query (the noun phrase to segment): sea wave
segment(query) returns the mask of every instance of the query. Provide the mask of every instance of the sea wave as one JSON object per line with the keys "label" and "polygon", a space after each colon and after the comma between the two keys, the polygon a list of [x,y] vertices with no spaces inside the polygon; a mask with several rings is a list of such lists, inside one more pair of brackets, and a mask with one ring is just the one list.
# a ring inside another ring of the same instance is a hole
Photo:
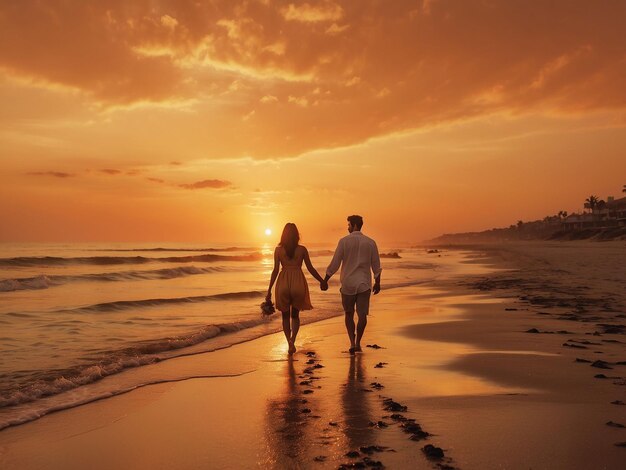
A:
{"label": "sea wave", "polygon": [[31,402],[35,400],[64,392],[99,380],[127,369],[162,361],[160,354],[198,344],[222,334],[231,333],[256,326],[268,322],[269,318],[260,317],[253,319],[225,324],[209,325],[186,336],[180,336],[138,343],[131,347],[103,354],[105,358],[97,363],[83,365],[71,368],[48,371],[39,374],[30,382],[17,387],[13,385],[6,389],[0,390],[0,408],[9,407]]}
{"label": "sea wave", "polygon": [[[11,408],[9,412],[0,416],[0,430],[34,421],[51,413],[70,409],[104,399],[121,395],[135,390],[154,385],[178,382],[197,379],[204,379],[234,377],[238,377],[253,372],[254,369],[237,373],[227,374],[195,375],[184,375],[181,377],[158,379],[137,383],[131,384],[114,389],[102,391],[84,396],[79,395],[72,397],[68,397],[55,403],[54,400],[60,398],[59,396],[51,396],[52,403],[39,403],[39,405],[26,410],[21,410],[19,406]],[[24,406],[29,406],[27,402]]]}
{"label": "sea wave", "polygon": [[253,251],[258,248],[244,247],[209,248],[179,248],[157,247],[152,248],[138,248],[116,249],[93,249],[90,251],[109,252],[225,252],[248,251]]}
{"label": "sea wave", "polygon": [[159,269],[155,270],[130,271],[69,275],[40,275],[33,277],[0,280],[0,292],[11,292],[19,290],[33,290],[44,289],[73,282],[96,281],[107,282],[141,280],[163,280],[202,274],[227,271],[229,269],[225,267],[206,267],[184,266],[183,267]]}
{"label": "sea wave", "polygon": [[164,257],[152,257],[136,256],[126,257],[106,256],[84,257],[53,257],[49,256],[41,257],[28,257],[0,258],[0,266],[19,267],[48,266],[77,265],[112,265],[135,264],[142,264],[158,262],[177,263],[205,262],[228,261],[256,261],[262,259],[261,253],[256,252],[243,255],[234,255],[230,256],[226,255],[208,254],[184,256]]}
{"label": "sea wave", "polygon": [[[244,291],[242,292],[229,292],[209,295],[165,298],[160,298],[133,300],[124,300],[107,302],[89,305],[81,307],[61,309],[50,313],[102,313],[122,311],[139,308],[156,307],[167,305],[173,305],[225,300],[237,300],[261,298],[267,291]],[[18,315],[14,311],[3,315]],[[19,315],[26,315],[28,314],[20,311]]]}

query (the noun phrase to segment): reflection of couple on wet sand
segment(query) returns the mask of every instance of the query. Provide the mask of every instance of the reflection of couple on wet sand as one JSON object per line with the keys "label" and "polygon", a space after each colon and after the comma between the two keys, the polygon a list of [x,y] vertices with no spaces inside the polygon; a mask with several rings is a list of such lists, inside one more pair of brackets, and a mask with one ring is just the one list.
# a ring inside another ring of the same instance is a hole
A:
{"label": "reflection of couple on wet sand", "polygon": [[[299,244],[300,237],[296,224],[286,223],[279,243],[274,252],[274,268],[272,272],[266,300],[271,301],[272,286],[276,283],[275,295],[276,309],[282,312],[283,329],[289,346],[288,350],[290,355],[296,351],[295,342],[300,325],[299,311],[312,309],[307,282],[302,269],[303,261],[312,276],[320,283],[320,289],[325,292],[328,288],[328,281],[341,266],[340,278],[342,303],[345,314],[345,322],[350,344],[350,354],[361,351],[361,339],[366,328],[371,293],[379,294],[381,270],[379,253],[375,241],[361,233],[363,218],[357,215],[347,217],[349,235],[340,239],[331,262],[327,269],[325,278],[321,277],[312,265],[307,248]],[[354,323],[355,306],[358,319],[357,324]],[[372,271],[375,279],[373,287],[371,276]]]}
{"label": "reflection of couple on wet sand", "polygon": [[[302,395],[302,388],[298,386],[297,374],[294,365],[297,361],[291,359],[284,362],[285,372],[285,383],[283,392],[267,401],[267,438],[269,459],[265,466],[273,468],[308,468],[305,462],[313,460],[320,462],[344,457],[345,451],[372,445],[378,438],[370,422],[374,419],[368,394],[363,392],[364,385],[367,381],[362,355],[351,355],[347,381],[340,391],[339,400],[321,401],[302,397],[315,397],[315,395]],[[315,413],[330,413],[335,420],[328,422]],[[305,385],[309,390],[321,388],[313,385]],[[337,390],[328,392],[334,397]],[[302,412],[307,407],[308,413]],[[307,381],[311,381],[310,375]]]}

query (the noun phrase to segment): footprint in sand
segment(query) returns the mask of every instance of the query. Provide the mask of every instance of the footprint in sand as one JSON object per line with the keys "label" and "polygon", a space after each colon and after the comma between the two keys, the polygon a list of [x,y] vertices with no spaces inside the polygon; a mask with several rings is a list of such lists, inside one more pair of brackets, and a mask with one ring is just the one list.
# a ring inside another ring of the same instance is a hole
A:
{"label": "footprint in sand", "polygon": [[618,428],[625,428],[626,426],[620,423],[615,422],[611,421],[609,421],[605,423],[607,426]]}

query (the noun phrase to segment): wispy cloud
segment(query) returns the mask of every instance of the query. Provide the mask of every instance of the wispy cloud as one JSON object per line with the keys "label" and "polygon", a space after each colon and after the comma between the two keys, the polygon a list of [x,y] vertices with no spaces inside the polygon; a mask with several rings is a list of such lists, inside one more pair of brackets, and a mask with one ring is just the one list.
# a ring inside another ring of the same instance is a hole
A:
{"label": "wispy cloud", "polygon": [[38,176],[50,176],[60,178],[64,178],[73,177],[77,176],[73,173],[70,173],[58,171],[36,171],[34,172],[30,172],[26,173],[29,175]]}
{"label": "wispy cloud", "polygon": [[185,189],[202,189],[207,188],[216,189],[220,189],[228,187],[233,184],[229,181],[214,179],[210,179],[208,180],[204,180],[188,184],[179,184],[178,186]]}
{"label": "wispy cloud", "polygon": [[160,178],[151,177],[147,177],[146,180],[157,183],[165,183],[165,180],[164,180]]}
{"label": "wispy cloud", "polygon": [[122,170],[116,169],[107,168],[98,170],[100,172],[109,175],[117,175],[122,174]]}
{"label": "wispy cloud", "polygon": [[297,21],[307,23],[311,23],[331,21],[336,21],[342,18],[343,10],[339,5],[329,1],[322,1],[315,4],[304,3],[298,4],[291,3],[285,8],[281,12],[284,18],[288,21]]}

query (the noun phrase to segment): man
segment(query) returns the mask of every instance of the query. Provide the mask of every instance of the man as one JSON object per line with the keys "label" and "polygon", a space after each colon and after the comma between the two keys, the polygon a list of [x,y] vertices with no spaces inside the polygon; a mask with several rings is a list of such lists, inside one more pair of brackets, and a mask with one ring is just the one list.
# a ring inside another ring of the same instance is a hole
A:
{"label": "man", "polygon": [[[371,293],[378,294],[381,288],[380,284],[381,270],[379,253],[375,241],[361,233],[363,218],[358,215],[352,215],[347,218],[349,235],[340,240],[331,262],[327,269],[326,275],[322,285],[323,290],[328,289],[328,281],[337,271],[341,264],[341,272],[340,277],[342,302],[345,314],[345,323],[351,346],[349,351],[351,355],[361,351],[361,340],[367,324],[367,318]],[[358,318],[355,332],[354,314],[355,306]],[[375,280],[372,288],[371,272],[373,272]]]}

